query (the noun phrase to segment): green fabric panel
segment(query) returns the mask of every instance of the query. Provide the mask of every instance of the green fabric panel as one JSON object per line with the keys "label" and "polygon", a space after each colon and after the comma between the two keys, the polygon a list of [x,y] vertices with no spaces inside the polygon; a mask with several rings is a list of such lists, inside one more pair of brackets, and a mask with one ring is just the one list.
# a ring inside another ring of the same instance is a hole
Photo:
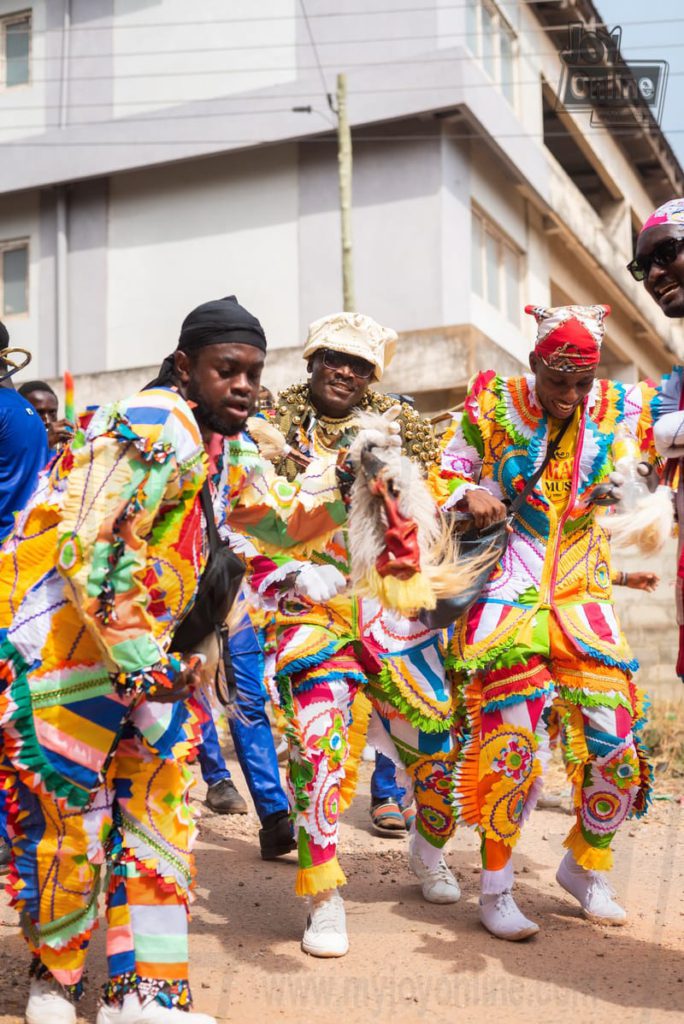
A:
{"label": "green fabric panel", "polygon": [[538,609],[535,614],[531,640],[529,644],[523,643],[515,643],[502,652],[492,663],[492,669],[511,668],[517,665],[525,665],[534,654],[546,658],[550,657],[549,621],[549,609]]}
{"label": "green fabric panel", "polygon": [[99,667],[95,670],[81,669],[70,670],[68,681],[63,679],[58,681],[54,678],[42,678],[32,675],[29,681],[32,702],[35,707],[46,707],[56,704],[64,706],[77,702],[106,695],[112,691],[112,685],[108,674]]}
{"label": "green fabric panel", "polygon": [[135,956],[137,961],[148,963],[181,963],[188,960],[188,946],[187,935],[144,935],[136,931],[134,935]]}
{"label": "green fabric panel", "polygon": [[128,673],[146,668],[158,662],[160,657],[160,650],[151,634],[142,634],[138,636],[113,645],[111,653],[114,660],[122,672]]}
{"label": "green fabric panel", "polygon": [[309,848],[309,842],[307,833],[303,826],[300,826],[298,832],[298,860],[300,869],[304,869],[313,867],[313,863]]}
{"label": "green fabric panel", "polygon": [[464,438],[469,445],[475,448],[481,457],[484,452],[484,444],[481,432],[477,424],[473,424],[467,415],[464,415],[461,422],[461,427]]}

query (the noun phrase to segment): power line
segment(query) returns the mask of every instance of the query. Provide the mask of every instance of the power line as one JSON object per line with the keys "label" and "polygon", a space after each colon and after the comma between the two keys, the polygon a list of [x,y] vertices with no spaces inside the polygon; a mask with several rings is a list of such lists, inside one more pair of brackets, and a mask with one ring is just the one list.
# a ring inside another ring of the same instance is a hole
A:
{"label": "power line", "polygon": [[[240,93],[234,95],[218,94],[211,96],[191,98],[186,97],[160,99],[156,97],[143,100],[118,100],[116,104],[117,108],[142,106],[148,108],[161,104],[168,107],[185,105],[194,102],[215,103],[244,102],[255,103],[278,101],[289,99],[303,101],[309,95],[304,89],[294,92],[263,93],[258,95],[247,95]],[[376,86],[372,88],[348,90],[349,94],[358,96],[391,93],[403,93],[447,91],[453,92],[455,87],[453,83],[440,84],[434,83],[428,85]],[[500,89],[502,85],[511,85],[524,87],[539,85],[539,78],[527,80],[514,79],[498,80],[490,78],[486,81],[459,83],[463,87],[468,89],[485,88]],[[10,107],[0,105],[0,112],[23,112],[33,110],[41,111],[58,109],[58,104],[35,104]],[[70,109],[110,108],[111,104],[107,99],[102,101],[70,103]],[[683,71],[669,72],[668,78],[683,76]],[[252,113],[275,112],[275,110],[255,109]],[[163,117],[163,107],[155,106],[159,117]],[[479,65],[478,58],[472,57],[473,62]],[[72,127],[83,122],[72,122]],[[230,117],[231,111],[226,111],[225,115]],[[121,115],[122,120],[130,115]],[[399,59],[397,63],[405,63]],[[223,112],[219,112],[219,116],[223,116]]]}
{"label": "power line", "polygon": [[[331,127],[335,126],[326,113],[315,108],[298,110],[292,106],[282,106],[232,110],[189,111],[179,113],[169,112],[158,108],[137,114],[128,114],[118,117],[94,118],[87,120],[72,121],[67,127],[71,129],[89,126],[124,126],[142,123],[162,124],[169,121],[196,120],[211,118],[229,118],[235,116],[259,116],[268,114],[315,113],[324,118]],[[461,84],[465,90],[492,89],[503,94],[502,90],[508,86],[523,88],[539,86],[539,77],[529,80],[509,79],[498,81],[480,81]],[[453,85],[390,87],[351,91],[349,95],[370,95],[392,93],[411,93],[421,91],[437,92],[446,91],[453,95]],[[3,132],[40,128],[46,130],[55,129],[56,125],[44,125],[27,123],[0,126],[0,140]],[[276,95],[267,99],[289,99],[302,101],[308,97],[306,93]],[[39,106],[10,108],[16,111],[58,109],[55,104],[48,108]],[[225,103],[231,97],[213,97],[202,102]],[[252,101],[251,97],[238,96],[234,99],[243,103]],[[104,102],[78,106],[96,107],[107,106]],[[684,71],[671,73],[669,77],[684,76]],[[183,106],[190,101],[186,100],[177,102]],[[144,105],[149,107],[151,101],[144,101]]]}
{"label": "power line", "polygon": [[[308,21],[309,41],[293,41],[281,43],[238,44],[225,46],[182,48],[130,51],[124,52],[118,51],[75,54],[70,55],[69,62],[108,58],[127,59],[140,57],[165,58],[172,56],[270,50],[287,50],[312,47],[318,61],[318,47],[327,46],[343,46],[438,40],[442,42],[448,39],[468,39],[481,36],[479,32],[474,33],[434,32],[422,35],[417,34],[314,41],[311,28]],[[655,50],[660,47],[673,49],[684,47],[684,42],[676,43],[665,41],[654,44],[629,44],[628,49]],[[54,63],[61,59],[57,56],[45,56],[31,54],[31,63]],[[545,56],[546,52],[526,51],[526,56]],[[464,59],[459,56],[452,59]]]}
{"label": "power line", "polygon": [[[73,140],[5,140],[2,146],[37,147],[79,147],[146,145],[154,146],[221,145],[270,146],[296,144],[338,145],[335,136],[330,133],[323,136],[287,138],[278,140],[259,138],[166,139],[112,140],[85,141]],[[638,130],[620,130],[616,133],[615,129],[593,127],[586,131],[559,131],[538,133],[514,132],[497,134],[494,141],[522,138],[542,144],[549,138],[591,138],[598,135],[615,136],[625,139],[641,137]],[[354,146],[372,143],[396,144],[406,142],[421,142],[438,143],[445,137],[452,141],[459,141],[485,138],[485,133],[475,132],[460,132],[456,134],[396,135],[379,135],[375,136],[354,134]],[[684,127],[668,130],[668,134],[684,134]]]}
{"label": "power line", "polygon": [[[73,129],[90,126],[124,126],[140,123],[155,123],[162,124],[170,121],[215,118],[229,118],[235,116],[259,116],[267,114],[318,113],[334,128],[333,124],[324,112],[314,107],[309,110],[298,110],[291,106],[231,110],[191,111],[183,113],[171,113],[157,107],[141,114],[126,114],[119,117],[95,118],[88,120],[72,121],[66,128]],[[433,93],[448,92],[453,96],[453,84],[423,86],[385,87],[350,91],[350,95],[370,95],[394,93],[408,94],[424,91]],[[462,83],[464,89],[471,90],[485,88],[500,91],[506,86],[525,88],[539,85],[539,78],[524,81],[517,79],[510,80]],[[241,102],[281,100],[289,99],[301,101],[307,99],[307,94],[303,92],[262,97],[234,97]],[[0,139],[3,132],[35,129],[48,130],[55,129],[55,125],[42,125],[36,122],[0,126]],[[41,106],[8,108],[17,111],[59,109],[55,104],[45,108]],[[226,103],[232,97],[212,97],[201,102]],[[80,108],[107,107],[106,102],[74,105]],[[185,100],[163,101],[168,105],[184,105],[191,101]],[[141,101],[138,105],[150,107],[153,101]],[[669,77],[684,76],[684,72],[671,72]],[[411,116],[409,111],[405,116]]]}
{"label": "power line", "polygon": [[[307,65],[298,64],[294,65],[265,65],[240,68],[197,69],[129,72],[103,75],[69,75],[69,82],[112,81],[118,82],[123,80],[172,78],[176,79],[211,75],[216,77],[243,74],[258,74],[266,72],[305,72],[316,70],[317,64]],[[430,58],[423,55],[412,57],[399,57],[388,60],[368,60],[353,62],[342,60],[329,64],[321,64],[318,70],[340,68],[347,71],[368,67],[375,68],[416,65],[424,67],[446,64],[454,64],[463,61],[480,61],[477,55],[470,53],[445,57]],[[32,84],[42,84],[61,81],[61,77],[33,79]],[[525,52],[524,57],[546,56],[532,52]]]}
{"label": "power line", "polygon": [[[78,32],[111,31],[115,26],[117,30],[127,30],[175,28],[204,27],[211,29],[217,25],[226,24],[245,24],[300,21],[304,16],[297,14],[271,15],[236,18],[218,18],[205,21],[133,22],[129,24],[122,22],[111,24],[71,25],[69,31],[73,33]],[[315,12],[310,15],[311,19],[327,20],[336,18],[365,17],[419,13],[436,13],[466,9],[470,4],[470,0],[456,3],[442,3],[437,6],[433,4],[411,7],[394,7],[378,9],[365,8],[348,11]],[[557,3],[557,0],[516,0],[520,8],[543,3]],[[45,29],[43,34],[62,34],[62,29]],[[540,31],[555,31],[558,25]],[[621,24],[637,24],[633,22],[622,22]],[[640,24],[652,24],[651,20]]]}
{"label": "power line", "polygon": [[308,35],[320,76],[323,89],[323,94],[330,105],[330,92],[328,88],[316,43],[306,9],[304,0],[299,0],[305,22]]}

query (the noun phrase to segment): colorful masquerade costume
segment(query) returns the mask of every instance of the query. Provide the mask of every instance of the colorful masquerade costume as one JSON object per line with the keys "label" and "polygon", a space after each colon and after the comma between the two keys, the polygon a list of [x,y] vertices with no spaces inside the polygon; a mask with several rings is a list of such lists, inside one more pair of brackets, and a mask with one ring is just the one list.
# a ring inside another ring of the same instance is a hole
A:
{"label": "colorful masquerade costume", "polygon": [[[191,408],[174,390],[157,387],[98,411],[85,433],[80,432],[42,480],[0,556],[0,718],[5,748],[0,783],[10,797],[9,820],[14,859],[9,885],[38,974],[50,972],[72,997],[79,995],[87,947],[97,916],[98,893],[107,892],[109,982],[105,998],[116,1005],[129,990],[167,1005],[190,1006],[187,967],[187,907],[193,868],[191,851],[195,829],[187,797],[191,779],[185,761],[198,740],[201,710],[195,699],[165,704],[145,699],[152,687],[166,687],[181,665],[167,650],[174,630],[193,601],[207,555],[198,495],[206,476],[206,456]],[[287,481],[278,481],[246,434],[222,445],[213,488],[215,511],[224,520],[233,510],[259,534],[284,546],[314,538],[320,523],[332,524],[324,506]]]}
{"label": "colorful masquerade costume", "polygon": [[[610,843],[619,824],[629,815],[646,810],[650,773],[636,736],[643,704],[631,677],[636,666],[617,621],[611,599],[610,564],[607,536],[588,499],[590,490],[612,472],[611,446],[619,425],[637,439],[645,458],[654,459],[650,410],[653,392],[649,387],[596,379],[588,397],[575,412],[556,453],[513,523],[508,547],[478,600],[454,635],[451,647],[451,664],[472,674],[465,695],[470,736],[456,779],[456,800],[461,820],[478,827],[482,837],[485,893],[509,890],[512,877],[510,854],[539,790],[547,745],[544,711],[553,703],[560,713],[566,758],[572,767],[577,820],[566,842],[580,867],[605,870],[611,866]],[[512,500],[543,461],[550,438],[562,428],[542,408],[536,396],[534,376],[500,378],[492,371],[478,374],[469,390],[463,417],[445,436],[441,473],[452,493],[448,505],[454,505],[470,487],[481,486],[500,499]]]}
{"label": "colorful masquerade costume", "polygon": [[[276,618],[278,629],[276,676],[281,703],[288,720],[287,732],[291,747],[290,774],[298,832],[300,868],[295,889],[299,895],[313,895],[346,882],[336,854],[339,815],[352,798],[370,707],[360,688],[380,713],[381,728],[374,738],[407,773],[417,795],[419,847],[427,865],[439,860],[441,849],[454,827],[448,796],[448,778],[455,755],[451,730],[453,715],[450,687],[444,675],[442,639],[415,622],[384,616],[376,603],[341,594],[321,605],[289,596],[280,600]],[[337,461],[337,453],[345,453],[356,433],[355,412],[343,419],[320,417],[310,400],[307,384],[291,387],[278,397],[275,421],[292,449],[317,459]],[[402,405],[400,419],[406,452],[429,465],[439,450],[430,429],[408,405]],[[350,553],[346,530],[340,530],[318,551],[308,553],[308,563],[333,566],[349,577]],[[397,403],[369,390],[361,401],[361,409],[384,412]],[[295,460],[287,458],[280,469],[295,480],[299,469]],[[282,565],[282,575],[297,567],[292,563]]]}

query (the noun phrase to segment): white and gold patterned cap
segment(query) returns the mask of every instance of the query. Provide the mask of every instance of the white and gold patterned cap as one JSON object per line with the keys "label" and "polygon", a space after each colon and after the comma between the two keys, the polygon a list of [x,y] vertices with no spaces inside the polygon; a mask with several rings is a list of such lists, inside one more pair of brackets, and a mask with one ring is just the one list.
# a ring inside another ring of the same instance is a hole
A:
{"label": "white and gold patterned cap", "polygon": [[393,329],[384,327],[365,314],[349,312],[339,312],[316,320],[310,325],[303,353],[303,358],[308,359],[319,349],[328,349],[359,357],[371,363],[375,368],[375,379],[380,380],[384,371],[391,361],[395,353],[398,335]]}

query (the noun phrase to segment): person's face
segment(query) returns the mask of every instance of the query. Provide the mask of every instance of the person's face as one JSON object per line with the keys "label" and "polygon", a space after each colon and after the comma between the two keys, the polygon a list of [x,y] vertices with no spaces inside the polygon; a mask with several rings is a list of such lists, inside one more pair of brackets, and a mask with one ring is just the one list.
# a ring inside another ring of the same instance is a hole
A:
{"label": "person's face", "polygon": [[[647,292],[657,303],[665,315],[671,318],[684,317],[684,227],[669,225],[657,225],[648,229],[638,238],[635,255],[638,261],[651,261],[643,283]],[[670,253],[675,257],[663,267],[652,261],[653,255],[660,257],[659,262],[663,263]],[[672,245],[661,248],[669,239],[675,242],[682,241],[681,245]]]}
{"label": "person's face", "polygon": [[547,413],[556,418],[562,420],[569,419],[591,390],[595,379],[595,371],[561,372],[550,368],[533,352],[529,357],[530,366],[535,376],[536,393],[540,403]]}
{"label": "person's face", "polygon": [[[368,387],[373,375],[373,365],[355,357],[347,357],[340,353],[332,353],[326,356],[325,350],[318,350],[312,357],[308,364],[310,390],[312,402],[319,413],[332,418],[343,418],[360,402]],[[370,369],[370,376],[364,377],[354,372],[354,368],[365,373]],[[335,364],[326,366],[326,360]]]}
{"label": "person's face", "polygon": [[257,407],[258,411],[263,413],[273,411],[275,408],[275,399],[273,393],[266,387],[263,385],[259,388]]}
{"label": "person's face", "polygon": [[182,394],[195,404],[194,414],[200,426],[206,430],[227,436],[236,434],[243,428],[251,411],[256,405],[265,355],[260,349],[250,345],[231,343],[204,346],[192,357],[179,350],[175,356],[175,367]]}
{"label": "person's face", "polygon": [[58,420],[58,401],[55,395],[50,392],[39,390],[31,392],[25,396],[29,402],[33,405],[46,427]]}

